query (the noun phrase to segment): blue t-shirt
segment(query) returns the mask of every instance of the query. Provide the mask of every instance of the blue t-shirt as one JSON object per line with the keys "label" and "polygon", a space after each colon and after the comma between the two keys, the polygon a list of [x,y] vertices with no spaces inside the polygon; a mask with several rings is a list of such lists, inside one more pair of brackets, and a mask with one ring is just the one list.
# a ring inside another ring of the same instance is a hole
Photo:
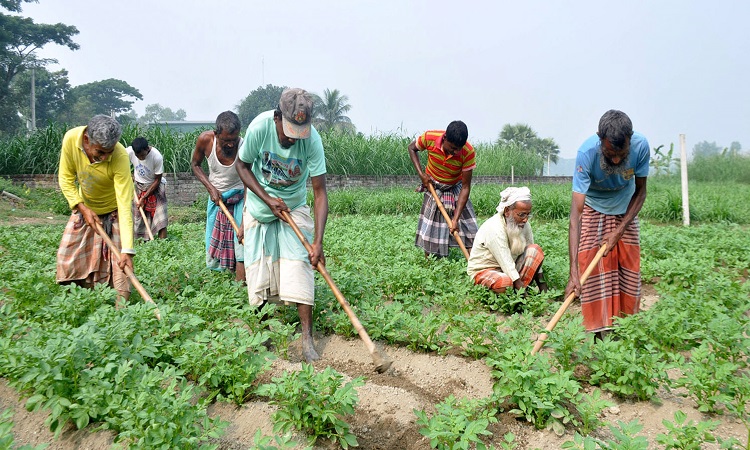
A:
{"label": "blue t-shirt", "polygon": [[647,177],[649,172],[650,148],[647,139],[640,133],[634,133],[631,138],[629,154],[626,160],[621,163],[626,168],[624,172],[616,174],[607,174],[601,166],[602,160],[600,138],[596,135],[587,139],[579,148],[576,159],[576,167],[573,176],[573,192],[580,193],[586,195],[585,204],[601,213],[609,215],[617,215],[624,214],[635,191],[635,177]]}
{"label": "blue t-shirt", "polygon": [[[308,177],[315,177],[326,173],[324,149],[319,133],[312,126],[310,138],[297,140],[288,150],[280,146],[272,111],[267,111],[258,115],[248,126],[244,141],[239,150],[239,157],[242,162],[252,164],[252,172],[260,184],[269,195],[282,199],[289,208],[293,210],[305,204],[307,199],[307,191],[306,182]],[[261,222],[268,222],[276,219],[268,206],[251,191],[247,189],[246,207],[252,216]]]}

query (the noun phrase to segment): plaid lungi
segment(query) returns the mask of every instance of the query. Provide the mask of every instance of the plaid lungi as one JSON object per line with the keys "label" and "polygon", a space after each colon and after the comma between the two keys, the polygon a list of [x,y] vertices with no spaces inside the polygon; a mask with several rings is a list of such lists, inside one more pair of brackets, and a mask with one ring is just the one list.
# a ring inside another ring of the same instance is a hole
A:
{"label": "plaid lungi", "polygon": [[[131,292],[130,284],[124,272],[120,269],[114,256],[102,238],[97,234],[95,230],[88,226],[79,212],[72,212],[63,234],[57,255],[56,283],[66,283],[76,281],[83,281],[88,284],[107,283],[115,289],[121,292]],[[120,246],[119,224],[117,218],[117,211],[99,216],[105,230],[115,245]]]}
{"label": "plaid lungi", "polygon": [[[641,292],[639,226],[638,217],[627,227],[619,242],[598,263],[582,287],[581,302],[584,325],[587,331],[594,332],[611,329],[614,318],[639,312]],[[616,228],[623,215],[605,215],[586,205],[583,211],[580,242],[578,254],[579,274],[584,272],[600,248],[604,236]]]}
{"label": "plaid lungi", "polygon": [[[450,233],[447,225],[433,197],[429,192],[425,192],[422,206],[417,227],[415,246],[422,248],[427,253],[440,256],[447,256],[449,252],[449,247],[460,247]],[[466,248],[471,248],[478,230],[477,219],[470,199],[468,199],[459,219],[458,232]],[[462,187],[461,181],[453,186],[435,182],[436,192],[450,218],[455,210],[455,204]]]}
{"label": "plaid lungi", "polygon": [[[146,201],[144,207],[144,211],[149,221],[152,234],[156,236],[160,230],[167,227],[168,223],[168,217],[166,191],[165,183],[160,183],[157,189]],[[132,210],[134,229],[134,237],[139,238],[146,239],[148,235],[146,227],[136,205],[134,204]],[[140,183],[136,182],[135,185],[138,199],[142,198],[150,184]]]}
{"label": "plaid lungi", "polygon": [[[524,287],[528,287],[542,264],[544,258],[544,254],[541,248],[538,244],[531,244],[526,247],[525,252],[516,259],[516,269],[519,273],[522,282]],[[476,274],[474,278],[474,283],[488,288],[494,290],[504,289],[513,285],[513,279],[499,269],[489,268],[481,271]]]}
{"label": "plaid lungi", "polygon": [[[236,262],[244,262],[244,254],[243,245],[238,242],[232,224],[219,206],[209,199],[207,213],[206,246],[206,256],[207,266],[213,270],[228,270],[234,272],[236,268]],[[222,194],[222,201],[233,216],[238,225],[242,222],[242,213],[244,206],[245,189],[233,189]]]}

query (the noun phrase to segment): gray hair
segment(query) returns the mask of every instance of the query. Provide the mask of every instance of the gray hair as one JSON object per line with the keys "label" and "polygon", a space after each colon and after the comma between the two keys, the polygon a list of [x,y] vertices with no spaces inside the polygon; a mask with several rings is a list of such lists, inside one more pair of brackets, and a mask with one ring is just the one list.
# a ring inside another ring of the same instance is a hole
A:
{"label": "gray hair", "polygon": [[616,110],[609,110],[600,118],[597,135],[602,140],[606,139],[617,149],[622,149],[627,141],[633,134],[632,123],[629,117],[624,112]]}
{"label": "gray hair", "polygon": [[90,143],[101,145],[104,148],[109,149],[113,148],[118,142],[122,133],[122,127],[115,119],[106,115],[100,114],[92,117],[87,126],[86,132]]}
{"label": "gray hair", "polygon": [[215,134],[221,134],[223,130],[228,133],[232,134],[241,130],[241,123],[239,117],[234,112],[230,111],[225,111],[220,113],[216,120],[215,129]]}

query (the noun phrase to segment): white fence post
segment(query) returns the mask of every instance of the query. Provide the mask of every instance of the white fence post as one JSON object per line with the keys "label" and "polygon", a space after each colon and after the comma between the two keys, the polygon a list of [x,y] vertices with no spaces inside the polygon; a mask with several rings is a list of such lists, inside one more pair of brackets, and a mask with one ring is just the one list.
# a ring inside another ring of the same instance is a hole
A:
{"label": "white fence post", "polygon": [[688,186],[687,157],[685,141],[685,134],[681,134],[679,135],[681,151],[681,173],[682,195],[683,223],[684,226],[690,226],[690,221],[689,205]]}

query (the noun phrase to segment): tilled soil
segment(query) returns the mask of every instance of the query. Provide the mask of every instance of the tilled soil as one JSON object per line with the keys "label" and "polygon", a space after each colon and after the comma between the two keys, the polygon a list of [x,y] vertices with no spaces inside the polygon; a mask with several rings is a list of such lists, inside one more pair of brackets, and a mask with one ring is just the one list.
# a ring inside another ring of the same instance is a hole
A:
{"label": "tilled soil", "polygon": [[[469,360],[456,355],[441,356],[433,354],[415,353],[403,348],[378,347],[395,362],[385,374],[375,373],[372,359],[360,339],[347,340],[337,336],[317,337],[316,346],[322,358],[314,366],[320,369],[330,366],[350,378],[365,376],[365,384],[357,389],[359,400],[354,416],[347,418],[359,442],[359,448],[366,450],[387,449],[430,450],[429,440],[420,434],[413,410],[425,410],[429,416],[435,412],[434,405],[452,394],[456,397],[483,398],[491,395],[493,382],[490,369],[481,361]],[[662,423],[664,419],[674,421],[674,411],[683,410],[692,421],[717,420],[722,422],[715,434],[723,438],[735,437],[741,441],[747,439],[745,427],[735,418],[724,416],[707,416],[698,412],[693,401],[674,392],[662,390],[657,401],[645,402],[618,401],[605,393],[604,397],[617,405],[604,411],[604,420],[611,423],[629,422],[637,418],[644,427],[641,434],[649,439],[652,448],[659,448],[655,437],[666,430]],[[49,444],[48,449],[57,450],[88,449],[106,449],[112,445],[114,434],[106,431],[90,432],[91,427],[77,431],[70,425],[56,441],[44,422],[47,415],[42,412],[27,412],[23,406],[24,402],[5,380],[0,380],[0,410],[15,408],[13,433],[17,444]],[[229,403],[216,403],[208,409],[212,417],[218,416],[231,423],[218,443],[221,449],[252,449],[254,435],[259,428],[265,436],[273,436],[271,417],[276,408],[266,402],[254,400],[237,407]],[[549,430],[537,430],[530,424],[502,411],[498,423],[491,426],[494,446],[499,447],[504,434],[511,432],[515,435],[516,449],[559,450],[565,441],[572,439],[570,432],[560,438]],[[299,349],[294,343],[289,349],[289,360],[277,359],[268,373],[264,373],[260,382],[267,382],[289,370],[299,370],[301,366]],[[644,308],[650,306],[657,300],[652,288],[645,291]],[[315,449],[333,449],[337,446],[325,441],[317,441]],[[304,437],[298,434],[299,448],[304,448]],[[581,313],[575,304],[570,309],[569,314]],[[707,449],[719,446],[705,445]]]}

